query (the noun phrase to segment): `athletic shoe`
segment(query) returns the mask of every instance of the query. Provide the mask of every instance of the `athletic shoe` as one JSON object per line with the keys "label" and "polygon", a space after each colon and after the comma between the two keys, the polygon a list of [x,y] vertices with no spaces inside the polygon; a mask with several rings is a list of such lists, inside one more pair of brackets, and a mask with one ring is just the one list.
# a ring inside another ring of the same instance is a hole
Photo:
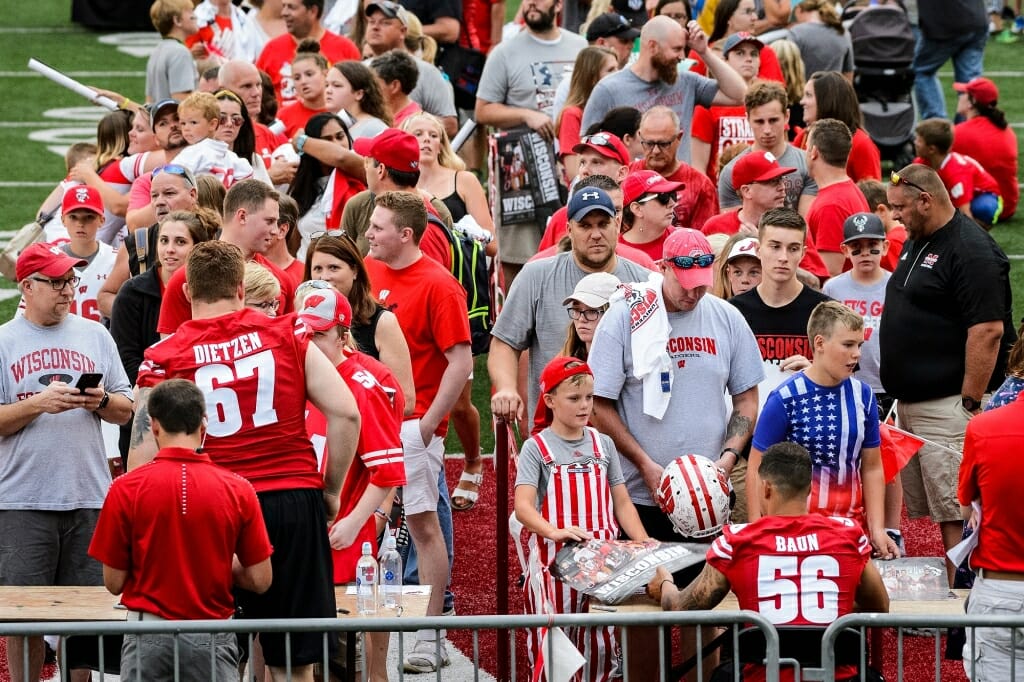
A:
{"label": "athletic shoe", "polygon": [[1005,29],[997,35],[995,39],[997,43],[1007,44],[1016,43],[1019,39],[1018,35],[1013,34],[1010,29]]}
{"label": "athletic shoe", "polygon": [[[435,640],[426,640],[418,639],[409,653],[406,654],[403,664],[403,672],[416,674],[435,672],[440,668],[450,665],[450,659],[443,638],[439,643]],[[440,661],[438,657],[438,644],[440,649]]]}

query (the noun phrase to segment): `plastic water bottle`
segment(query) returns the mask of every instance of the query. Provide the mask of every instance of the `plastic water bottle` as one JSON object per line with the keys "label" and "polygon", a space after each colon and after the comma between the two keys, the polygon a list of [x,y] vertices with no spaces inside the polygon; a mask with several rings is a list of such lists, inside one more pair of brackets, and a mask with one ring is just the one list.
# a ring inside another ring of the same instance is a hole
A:
{"label": "plastic water bottle", "polygon": [[357,595],[357,612],[362,615],[372,615],[376,613],[377,607],[376,595],[378,580],[378,565],[372,553],[372,547],[370,542],[363,542],[362,547],[362,555],[358,561],[356,569]]}
{"label": "plastic water bottle", "polygon": [[382,602],[384,608],[396,609],[402,605],[402,586],[403,566],[401,557],[397,549],[396,538],[388,532],[385,539],[384,551],[380,559]]}

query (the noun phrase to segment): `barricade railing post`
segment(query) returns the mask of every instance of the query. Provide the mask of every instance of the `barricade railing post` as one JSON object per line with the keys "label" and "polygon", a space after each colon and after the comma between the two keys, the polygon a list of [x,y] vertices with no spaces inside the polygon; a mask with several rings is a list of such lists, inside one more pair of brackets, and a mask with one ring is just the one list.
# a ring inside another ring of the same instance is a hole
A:
{"label": "barricade railing post", "polygon": [[[509,571],[508,548],[509,532],[508,485],[510,450],[508,427],[505,421],[500,417],[495,420],[495,454],[494,465],[496,485],[496,539],[497,543],[496,562],[496,611],[498,615],[507,615],[509,611]],[[500,629],[497,633],[497,682],[511,682],[509,659],[510,638],[508,630]]]}

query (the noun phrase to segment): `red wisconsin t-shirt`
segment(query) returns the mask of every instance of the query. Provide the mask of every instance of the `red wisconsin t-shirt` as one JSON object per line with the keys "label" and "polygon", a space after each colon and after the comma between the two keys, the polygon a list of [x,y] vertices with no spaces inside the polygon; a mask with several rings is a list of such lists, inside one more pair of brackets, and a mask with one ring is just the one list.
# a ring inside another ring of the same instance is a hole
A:
{"label": "red wisconsin t-shirt", "polygon": [[[375,295],[397,318],[409,346],[416,392],[416,402],[411,418],[421,418],[435,399],[442,376],[448,364],[445,351],[461,343],[469,343],[470,339],[465,290],[449,271],[429,257],[422,257],[409,266],[396,270],[369,256],[365,262]],[[434,433],[443,437],[447,430],[447,414]]]}
{"label": "red wisconsin t-shirt", "polygon": [[306,381],[305,362],[309,338],[308,329],[294,314],[271,318],[257,311],[246,308],[222,316],[184,322],[175,333],[147,349],[138,376],[138,386],[150,388],[169,378],[183,378],[194,382],[206,395],[208,418],[208,436],[204,449],[214,462],[248,479],[258,491],[323,487],[314,451],[305,430]]}
{"label": "red wisconsin t-shirt", "polygon": [[[295,56],[298,43],[292,34],[286,33],[268,41],[255,63],[256,67],[268,73],[274,86],[276,98],[281,106],[295,101],[294,83],[292,77],[291,64]],[[353,42],[347,38],[325,30],[319,41],[321,52],[331,64],[347,60],[361,60],[361,54]]]}
{"label": "red wisconsin t-shirt", "polygon": [[210,457],[185,448],[163,448],[154,461],[112,481],[89,548],[89,556],[115,569],[128,572],[121,601],[128,609],[155,614],[170,620],[228,619],[234,614],[232,556],[236,553],[244,567],[265,561],[273,552],[255,491],[247,481],[211,463]]}
{"label": "red wisconsin t-shirt", "polygon": [[[354,395],[362,421],[355,457],[348,471],[340,493],[341,506],[336,520],[340,520],[352,512],[370,484],[383,488],[405,485],[406,481],[400,431],[404,408],[404,398],[393,374],[387,367],[367,355],[355,352],[338,365],[339,372]],[[351,545],[341,550],[332,550],[335,585],[355,581],[355,566],[360,556],[363,542],[370,542],[375,556],[377,551],[375,516],[371,513]],[[312,442],[323,473],[327,464],[326,441],[326,421],[322,413],[308,402],[306,424],[309,437]]]}
{"label": "red wisconsin t-shirt", "polygon": [[[748,524],[726,526],[707,552],[707,563],[725,575],[741,609],[758,612],[774,625],[804,625],[824,627],[852,611],[856,589],[872,548],[861,527],[849,519],[812,514],[804,516],[768,516]],[[744,680],[764,680],[764,669],[760,666],[744,666]],[[855,674],[856,670],[840,666],[835,677],[844,678]],[[791,670],[785,679],[793,680]]]}
{"label": "red wisconsin t-shirt", "polygon": [[[191,304],[183,292],[186,281],[186,268],[182,267],[177,270],[168,282],[162,298],[157,330],[161,334],[172,334],[185,322],[192,318]],[[261,254],[254,254],[252,261],[266,267],[280,284],[281,292],[278,297],[280,315],[294,311],[293,301],[296,286],[293,282],[293,278],[267,259]]]}

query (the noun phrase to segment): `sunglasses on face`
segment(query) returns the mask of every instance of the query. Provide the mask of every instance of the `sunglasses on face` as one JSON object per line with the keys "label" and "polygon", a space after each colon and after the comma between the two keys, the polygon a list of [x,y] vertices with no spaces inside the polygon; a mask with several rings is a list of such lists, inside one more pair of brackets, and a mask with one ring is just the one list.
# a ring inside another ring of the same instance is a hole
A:
{"label": "sunglasses on face", "polygon": [[715,258],[714,254],[702,254],[698,256],[683,256],[667,257],[662,260],[669,263],[680,269],[703,268],[710,267],[714,262]]}
{"label": "sunglasses on face", "polygon": [[891,185],[895,187],[903,184],[915,189],[923,193],[927,193],[928,191],[919,185],[903,177],[898,172],[894,171],[891,174],[890,179]]}
{"label": "sunglasses on face", "polygon": [[226,125],[229,123],[236,127],[241,127],[244,122],[244,118],[238,114],[229,115],[222,112],[219,116],[219,121],[221,125]]}
{"label": "sunglasses on face", "polygon": [[660,193],[647,195],[637,200],[637,203],[644,204],[656,199],[660,203],[666,207],[677,200],[677,196],[675,192],[662,192]]}

